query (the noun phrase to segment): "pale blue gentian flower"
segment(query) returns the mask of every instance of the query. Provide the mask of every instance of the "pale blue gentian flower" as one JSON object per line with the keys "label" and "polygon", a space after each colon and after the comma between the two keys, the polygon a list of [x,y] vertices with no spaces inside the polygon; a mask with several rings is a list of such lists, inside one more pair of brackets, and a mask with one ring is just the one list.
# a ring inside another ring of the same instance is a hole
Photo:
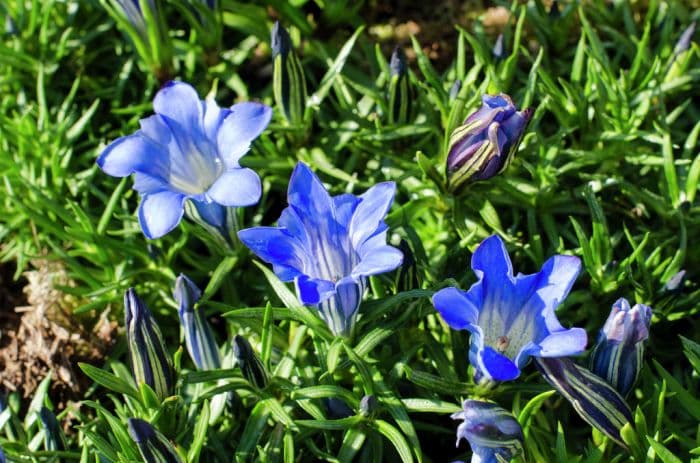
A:
{"label": "pale blue gentian flower", "polygon": [[469,442],[473,453],[471,463],[503,463],[508,462],[514,457],[522,453],[524,436],[520,424],[511,413],[494,403],[472,400],[466,400],[463,404],[463,410],[453,414],[451,418],[465,420],[458,426],[457,435],[457,446],[462,438]]}
{"label": "pale blue gentian flower", "polygon": [[271,109],[263,104],[249,102],[236,104],[229,109],[221,108],[212,100],[201,100],[192,86],[182,82],[169,82],[157,94],[153,103],[155,115],[141,120],[141,128],[133,134],[116,139],[99,156],[97,163],[107,174],[118,177],[135,174],[134,187],[142,196],[138,214],[141,227],[147,238],[152,239],[163,236],[178,225],[184,213],[184,205],[187,200],[221,207],[246,206],[257,203],[261,194],[261,180],[254,171],[239,164],[241,157],[247,153],[253,140],[266,128],[271,116]]}
{"label": "pale blue gentian flower", "polygon": [[546,261],[539,273],[514,276],[511,262],[503,242],[498,236],[494,235],[483,241],[472,255],[472,269],[479,280],[466,292],[453,287],[442,289],[433,296],[433,303],[445,322],[455,330],[468,330],[471,334],[469,359],[475,370],[475,380],[486,383],[516,379],[530,357],[561,357],[579,354],[585,349],[587,338],[585,330],[579,328],[565,329],[559,322],[554,311],[568,294],[580,270],[580,261],[576,256],[558,255]]}
{"label": "pale blue gentian flower", "polygon": [[393,182],[379,183],[360,196],[345,194],[331,197],[317,176],[304,163],[298,163],[291,176],[288,192],[288,207],[283,211],[276,227],[257,227],[240,231],[238,235],[241,241],[263,260],[272,264],[276,274],[283,282],[295,281],[298,296],[302,304],[317,308],[321,317],[335,335],[350,336],[367,283],[367,277],[393,270],[401,264],[403,255],[399,250],[386,244],[387,227],[384,220],[394,198],[395,186]]}

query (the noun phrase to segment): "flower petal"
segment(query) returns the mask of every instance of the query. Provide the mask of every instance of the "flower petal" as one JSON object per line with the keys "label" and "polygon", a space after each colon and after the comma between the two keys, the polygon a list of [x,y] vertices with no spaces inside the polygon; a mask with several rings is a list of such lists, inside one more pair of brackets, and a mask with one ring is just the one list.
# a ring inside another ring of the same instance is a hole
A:
{"label": "flower petal", "polygon": [[481,243],[475,251],[473,255],[471,264],[472,268],[479,278],[493,282],[493,284],[497,284],[506,278],[512,280],[513,272],[511,261],[503,242],[498,235],[492,235]]}
{"label": "flower petal", "polygon": [[168,177],[168,163],[167,156],[162,147],[137,132],[135,134],[119,138],[106,147],[97,160],[98,166],[108,175],[119,177],[127,176],[137,171],[160,177]]}
{"label": "flower petal", "polygon": [[261,195],[261,182],[259,176],[253,170],[246,168],[236,168],[223,172],[206,193],[219,204],[226,206],[248,206],[257,203]]}
{"label": "flower petal", "polygon": [[575,327],[567,330],[552,333],[548,336],[539,342],[540,349],[538,353],[531,354],[538,357],[567,357],[580,354],[585,350],[587,342],[587,335],[584,329]]}
{"label": "flower petal", "polygon": [[296,283],[297,283],[298,295],[302,304],[307,305],[316,305],[326,300],[335,294],[335,286],[332,282],[325,280],[311,278],[303,274],[302,276],[298,277]]}
{"label": "flower petal", "polygon": [[204,112],[203,127],[207,138],[212,141],[217,141],[218,132],[224,119],[230,115],[231,111],[228,109],[219,107],[217,103],[212,99],[209,98],[203,101],[204,107]]}
{"label": "flower petal", "polygon": [[361,256],[361,262],[353,268],[351,275],[356,278],[378,274],[393,270],[402,264],[403,258],[402,252],[391,246],[385,245],[374,249],[365,256]]}
{"label": "flower petal", "polygon": [[[282,281],[290,281],[295,277],[302,274],[299,270],[304,268],[305,254],[298,241],[283,229],[272,227],[255,227],[239,231],[238,234],[239,239],[255,254],[264,261],[275,265],[275,272]],[[282,276],[279,271],[284,271]]]}
{"label": "flower petal", "polygon": [[396,186],[394,182],[383,182],[372,187],[360,196],[361,202],[357,206],[350,221],[349,234],[353,247],[357,248],[368,238],[375,234],[391,206],[396,190]]}
{"label": "flower petal", "polygon": [[350,222],[357,207],[362,200],[353,194],[343,194],[332,197],[335,207],[336,217],[338,224],[347,230],[349,230]]}
{"label": "flower petal", "polygon": [[202,129],[203,113],[202,103],[195,89],[187,83],[175,81],[170,81],[161,88],[156,95],[153,102],[154,111],[158,114],[167,118],[166,121],[169,125],[174,121],[177,127],[176,133],[181,131],[195,139],[203,137]]}
{"label": "flower petal", "polygon": [[226,167],[237,167],[240,159],[249,150],[251,142],[260,135],[269,123],[272,115],[272,108],[259,103],[248,102],[236,104],[231,109],[231,113],[222,121],[218,134],[217,143],[219,154],[222,158]]}
{"label": "flower petal", "polygon": [[481,365],[485,373],[492,379],[496,381],[507,381],[515,379],[520,375],[520,371],[515,363],[489,346],[485,346],[480,355]]}
{"label": "flower petal", "polygon": [[432,301],[436,309],[440,314],[444,321],[452,328],[456,330],[461,330],[466,329],[471,325],[476,325],[479,314],[478,309],[466,296],[465,292],[453,287],[449,287],[441,290],[433,295]]}
{"label": "flower petal", "polygon": [[185,198],[182,194],[166,190],[150,194],[144,195],[141,201],[138,214],[141,227],[146,237],[150,239],[156,239],[166,234],[178,225],[183,215],[184,211],[183,205]]}
{"label": "flower petal", "polygon": [[296,216],[291,215],[286,219],[298,218],[300,223],[291,223],[296,227],[302,226],[306,237],[300,239],[307,243],[308,249],[317,264],[317,268],[310,275],[330,281],[335,281],[351,273],[353,263],[350,257],[349,243],[347,235],[337,222],[334,202],[317,176],[304,163],[298,163],[293,172],[289,183],[288,194],[288,201]]}

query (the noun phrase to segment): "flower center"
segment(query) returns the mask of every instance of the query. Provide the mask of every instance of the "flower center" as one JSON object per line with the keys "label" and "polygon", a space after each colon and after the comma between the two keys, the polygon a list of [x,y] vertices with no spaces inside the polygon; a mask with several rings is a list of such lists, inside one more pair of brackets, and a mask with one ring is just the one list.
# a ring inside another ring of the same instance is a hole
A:
{"label": "flower center", "polygon": [[506,351],[510,343],[509,339],[507,336],[503,335],[504,336],[501,336],[497,339],[495,347],[498,352],[502,354]]}
{"label": "flower center", "polygon": [[207,191],[223,172],[224,168],[222,161],[217,155],[208,156],[198,151],[193,150],[176,162],[172,162],[171,166],[169,182],[175,188],[186,194],[195,195],[201,194]]}

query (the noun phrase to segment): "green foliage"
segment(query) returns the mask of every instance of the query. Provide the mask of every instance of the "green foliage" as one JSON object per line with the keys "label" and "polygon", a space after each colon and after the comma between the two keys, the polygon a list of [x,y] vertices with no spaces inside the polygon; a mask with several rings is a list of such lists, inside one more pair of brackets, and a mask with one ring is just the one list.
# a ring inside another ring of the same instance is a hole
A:
{"label": "green foliage", "polygon": [[[401,95],[410,94],[410,117],[394,117],[388,58],[396,43],[383,41],[371,23],[373,2],[267,1],[256,4],[219,0],[216,13],[178,0],[161,2],[166,38],[141,44],[125,39],[123,22],[103,9],[114,2],[10,0],[0,5],[0,16],[15,26],[0,36],[0,240],[0,261],[16,265],[16,279],[42,257],[61,262],[72,282],[57,289],[69,296],[71,316],[92,327],[103,313],[120,321],[123,292],[134,285],[154,312],[176,364],[177,382],[173,396],[160,398],[147,386],[137,387],[125,363],[126,347],[119,342],[103,364],[78,366],[93,383],[79,402],[54,406],[46,379],[28,401],[11,392],[0,411],[0,444],[11,461],[137,462],[142,456],[127,430],[128,418],[151,422],[185,462],[276,461],[439,461],[470,458],[466,446],[454,447],[456,423],[449,418],[466,397],[485,396],[511,406],[526,435],[524,461],[579,462],[674,462],[698,459],[700,347],[698,336],[700,252],[691,243],[700,233],[700,154],[699,49],[695,42],[680,55],[673,50],[682,29],[699,16],[679,1],[611,2],[600,0],[561,5],[555,15],[538,0],[513,3],[503,31],[505,55],[499,60],[491,52],[496,37],[480,12],[442,22],[453,50],[433,60],[422,32],[403,45],[410,60]],[[372,278],[353,339],[335,339],[311,308],[299,307],[295,293],[235,242],[225,249],[201,227],[189,220],[160,240],[146,241],[134,215],[138,200],[129,180],[106,177],[94,163],[106,143],[137,130],[164,75],[193,83],[202,96],[210,92],[223,107],[248,98],[275,105],[270,39],[272,13],[290,31],[296,50],[294,69],[303,71],[306,104],[292,126],[277,106],[271,126],[242,161],[264,179],[261,204],[238,212],[235,221],[246,226],[272,224],[285,200],[287,181],[297,159],[310,164],[335,194],[362,191],[380,181],[395,180],[399,191],[387,221],[394,245],[404,239],[414,255],[410,279],[395,274]],[[467,335],[447,329],[429,302],[434,291],[451,284],[466,288],[475,280],[468,267],[472,249],[493,232],[505,239],[517,268],[528,274],[556,252],[581,256],[585,270],[557,314],[564,324],[584,327],[593,339],[618,296],[647,304],[655,310],[646,365],[629,401],[635,420],[619,430],[628,452],[578,419],[571,408],[529,367],[521,379],[490,391],[475,386],[469,369]],[[537,108],[512,165],[500,177],[474,184],[457,197],[445,191],[445,162],[450,133],[479,105],[482,93],[507,92],[518,106]],[[200,306],[214,321],[225,367],[198,372],[177,346],[182,344],[171,289],[181,271],[206,288]],[[267,384],[250,384],[231,356],[233,335],[245,336],[269,376]],[[38,415],[44,406],[70,427],[63,450],[52,450]],[[367,395],[377,400],[371,412],[360,406]],[[666,284],[683,269],[688,271],[674,288]],[[462,81],[458,93],[449,95],[455,80]]]}

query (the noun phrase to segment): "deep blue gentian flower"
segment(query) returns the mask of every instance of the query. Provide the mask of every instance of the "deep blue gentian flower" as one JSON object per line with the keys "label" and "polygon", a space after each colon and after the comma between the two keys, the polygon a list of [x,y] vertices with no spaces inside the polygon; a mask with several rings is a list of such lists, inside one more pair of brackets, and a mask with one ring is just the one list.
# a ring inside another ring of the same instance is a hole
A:
{"label": "deep blue gentian flower", "polygon": [[457,432],[457,446],[462,438],[469,442],[473,452],[471,463],[496,463],[507,462],[522,452],[524,436],[520,424],[511,413],[494,403],[474,400],[466,400],[463,404],[463,410],[453,414],[451,418],[464,420],[459,426]]}
{"label": "deep blue gentian flower", "polygon": [[395,192],[395,184],[391,182],[379,183],[360,196],[345,194],[331,197],[317,176],[304,163],[299,163],[293,171],[288,188],[288,207],[283,211],[276,227],[257,227],[240,231],[238,235],[241,241],[263,260],[272,264],[276,275],[283,281],[295,281],[299,299],[303,304],[317,308],[320,315],[335,335],[350,335],[366,285],[366,277],[393,270],[402,263],[402,252],[386,244],[387,226],[383,220],[391,205]]}
{"label": "deep blue gentian flower", "polygon": [[546,261],[539,273],[528,275],[519,274],[514,276],[511,262],[501,238],[495,235],[483,241],[472,256],[472,268],[479,280],[466,292],[453,287],[442,289],[433,296],[433,304],[448,325],[457,330],[467,329],[471,334],[469,358],[476,371],[475,378],[478,382],[505,381],[517,378],[530,357],[559,357],[579,354],[585,349],[587,338],[585,330],[580,328],[564,329],[553,311],[566,297],[580,270],[580,261],[576,256],[558,255]]}
{"label": "deep blue gentian flower", "polygon": [[194,88],[184,82],[169,82],[157,94],[153,103],[156,114],[141,120],[141,129],[132,134],[115,140],[102,153],[96,162],[109,175],[120,177],[135,174],[134,188],[142,195],[138,216],[143,232],[150,239],[161,237],[177,226],[183,216],[184,204],[186,200],[222,206],[247,206],[257,203],[261,193],[260,179],[254,171],[240,166],[239,160],[249,150],[251,142],[266,128],[271,116],[271,109],[263,104],[249,102],[237,104],[228,109],[219,107],[213,100],[200,100]]}

